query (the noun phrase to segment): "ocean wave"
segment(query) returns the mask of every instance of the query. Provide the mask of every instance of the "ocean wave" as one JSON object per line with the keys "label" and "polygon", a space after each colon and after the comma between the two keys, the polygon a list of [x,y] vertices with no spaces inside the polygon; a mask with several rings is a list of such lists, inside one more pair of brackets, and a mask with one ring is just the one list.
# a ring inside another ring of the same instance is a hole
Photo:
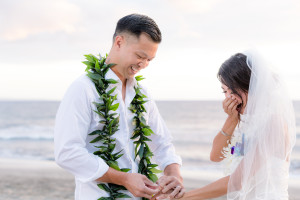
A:
{"label": "ocean wave", "polygon": [[2,153],[0,154],[1,158],[17,159],[28,160],[42,160],[51,161],[55,161],[54,157],[39,155],[40,156],[34,155],[28,155],[30,154],[25,155],[21,155],[5,153]]}
{"label": "ocean wave", "polygon": [[53,140],[53,131],[54,131],[53,127],[49,126],[26,125],[21,125],[19,126],[13,126],[2,128],[0,130],[0,140]]}
{"label": "ocean wave", "polygon": [[50,137],[46,136],[22,136],[24,137],[20,136],[1,136],[0,139],[1,140],[13,141],[14,140],[34,140],[43,141],[41,140],[53,141],[53,137],[49,136]]}

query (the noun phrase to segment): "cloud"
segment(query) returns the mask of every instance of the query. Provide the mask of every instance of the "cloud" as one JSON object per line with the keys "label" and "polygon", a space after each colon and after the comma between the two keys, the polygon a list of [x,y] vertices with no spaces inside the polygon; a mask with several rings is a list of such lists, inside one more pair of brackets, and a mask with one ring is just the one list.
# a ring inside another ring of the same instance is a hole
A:
{"label": "cloud", "polygon": [[77,24],[81,19],[81,12],[78,6],[75,5],[64,0],[53,0],[49,1],[45,0],[15,0],[13,1],[1,1],[0,5],[1,11],[1,16],[2,20],[0,34],[0,39],[7,41],[14,41],[24,39],[30,36],[36,35],[42,33],[52,33],[59,32],[72,33],[78,30]]}
{"label": "cloud", "polygon": [[160,3],[149,5],[148,9],[153,11],[149,16],[155,16],[163,32],[163,41],[174,47],[197,47],[200,45],[203,47],[214,47],[239,46],[245,46],[254,45],[258,43],[265,44],[271,44],[275,41],[281,43],[290,43],[295,41],[299,41],[300,28],[299,24],[300,14],[300,2],[296,0],[289,0],[285,1],[277,0],[268,0],[264,1],[256,0],[248,1],[232,0],[228,1],[222,0],[205,0],[201,1],[191,0],[184,1],[178,0],[171,0]]}
{"label": "cloud", "polygon": [[[84,71],[84,66],[81,62],[84,54],[91,53],[95,54],[99,53],[104,54],[108,52],[111,46],[113,33],[118,20],[127,14],[136,13],[146,14],[155,20],[162,31],[163,39],[156,58],[151,64],[150,70],[142,72],[150,79],[146,79],[154,89],[153,95],[160,98],[182,97],[177,91],[165,93],[161,88],[161,84],[169,85],[179,91],[185,91],[191,87],[186,98],[205,98],[215,98],[214,94],[219,90],[219,84],[216,80],[215,74],[220,64],[233,53],[242,51],[252,46],[257,47],[265,55],[294,75],[287,74],[287,77],[293,78],[293,88],[299,88],[300,82],[294,77],[299,77],[299,60],[297,54],[300,50],[300,28],[299,24],[300,14],[300,2],[296,0],[254,0],[250,1],[230,0],[185,0],[151,0],[147,1],[131,0],[115,0],[111,1],[95,0],[0,0],[0,66],[3,73],[1,80],[7,81],[0,87],[1,92],[11,83],[11,77],[22,77],[26,77],[27,88],[31,90],[36,96],[28,95],[28,98],[41,96],[38,91],[31,88],[32,84],[42,88],[42,82],[48,88],[46,98],[54,98],[59,99],[68,85],[77,75]],[[11,92],[21,98],[26,98],[16,93],[22,88],[16,86]],[[0,98],[9,97],[8,93],[3,92]],[[40,74],[44,75],[43,80],[36,78]],[[168,80],[163,76],[168,75]]]}
{"label": "cloud", "polygon": [[202,1],[196,0],[190,0],[186,1],[178,0],[169,0],[169,4],[174,6],[175,9],[185,13],[191,14],[195,14],[204,13],[211,11],[221,0],[200,0]]}

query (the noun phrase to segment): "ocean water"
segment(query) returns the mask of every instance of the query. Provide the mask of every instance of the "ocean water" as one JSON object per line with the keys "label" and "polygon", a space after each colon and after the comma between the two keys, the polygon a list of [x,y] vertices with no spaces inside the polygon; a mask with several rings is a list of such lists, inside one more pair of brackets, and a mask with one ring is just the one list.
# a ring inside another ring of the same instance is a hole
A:
{"label": "ocean water", "polygon": [[[157,101],[158,108],[173,136],[173,142],[177,152],[183,158],[183,170],[189,172],[193,175],[198,174],[220,174],[221,170],[221,166],[208,160],[212,143],[214,137],[223,125],[226,115],[223,111],[221,101]],[[45,160],[54,160],[53,149],[53,135],[55,116],[60,102],[33,101],[15,102],[10,102],[0,101],[0,157],[5,158]],[[292,179],[300,179],[300,102],[294,102],[294,106],[296,115],[297,133],[297,142],[292,155],[290,173]]]}

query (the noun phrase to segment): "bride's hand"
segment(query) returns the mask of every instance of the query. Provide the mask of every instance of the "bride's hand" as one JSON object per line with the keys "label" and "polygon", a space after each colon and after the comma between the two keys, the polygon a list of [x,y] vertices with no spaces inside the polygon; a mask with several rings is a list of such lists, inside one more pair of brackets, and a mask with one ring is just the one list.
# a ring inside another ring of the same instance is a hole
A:
{"label": "bride's hand", "polygon": [[171,200],[183,200],[183,196],[181,196],[185,194],[183,194],[183,190],[182,192],[182,195],[181,195],[177,194],[176,196],[176,191],[172,189],[168,191],[169,192],[164,193],[161,191],[151,198],[151,200],[162,200],[166,199]]}
{"label": "bride's hand", "polygon": [[239,112],[237,111],[237,107],[239,103],[238,102],[236,98],[232,96],[228,96],[228,98],[227,96],[223,102],[223,109],[225,113],[227,113],[229,117],[234,117],[232,118],[238,117]]}

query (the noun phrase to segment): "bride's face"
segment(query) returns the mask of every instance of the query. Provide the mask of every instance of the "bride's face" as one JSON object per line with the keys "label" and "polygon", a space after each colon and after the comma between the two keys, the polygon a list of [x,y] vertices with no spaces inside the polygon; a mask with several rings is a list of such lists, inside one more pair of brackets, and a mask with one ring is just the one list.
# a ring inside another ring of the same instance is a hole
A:
{"label": "bride's face", "polygon": [[247,104],[247,93],[243,92],[238,90],[238,91],[240,95],[240,96],[238,95],[233,93],[231,89],[229,88],[224,84],[222,84],[223,93],[225,94],[225,97],[234,97],[238,102],[237,110],[240,114],[244,114],[245,109]]}

